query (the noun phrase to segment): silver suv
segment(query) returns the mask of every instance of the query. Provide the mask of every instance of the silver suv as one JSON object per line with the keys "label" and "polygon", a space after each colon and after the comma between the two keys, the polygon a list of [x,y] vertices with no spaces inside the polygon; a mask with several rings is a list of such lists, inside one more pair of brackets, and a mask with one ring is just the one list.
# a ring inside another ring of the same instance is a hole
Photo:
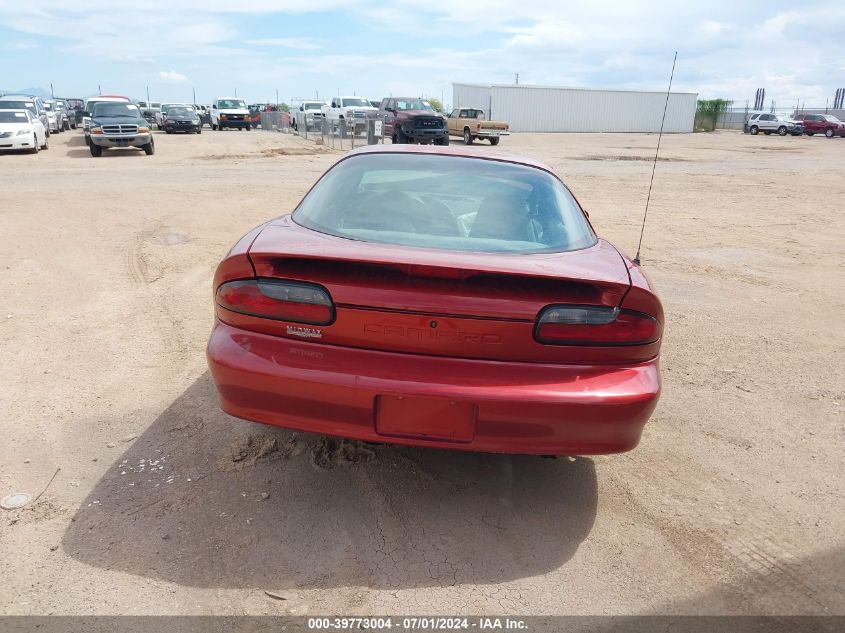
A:
{"label": "silver suv", "polygon": [[775,133],[785,137],[787,134],[800,135],[803,133],[803,126],[788,118],[772,113],[751,113],[746,122],[745,127],[750,134],[755,135],[761,131],[768,135]]}

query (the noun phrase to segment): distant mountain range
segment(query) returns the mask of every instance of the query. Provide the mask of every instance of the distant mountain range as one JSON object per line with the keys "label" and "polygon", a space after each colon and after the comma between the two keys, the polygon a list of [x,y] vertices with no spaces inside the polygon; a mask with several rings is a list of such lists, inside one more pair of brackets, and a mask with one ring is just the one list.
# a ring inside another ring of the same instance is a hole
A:
{"label": "distant mountain range", "polygon": [[[0,89],[0,94],[20,94],[35,95],[40,97],[43,99],[48,99],[52,96],[49,90],[42,87],[30,87],[17,90],[10,90]],[[57,96],[69,98],[86,98],[94,95],[62,94],[60,92]]]}

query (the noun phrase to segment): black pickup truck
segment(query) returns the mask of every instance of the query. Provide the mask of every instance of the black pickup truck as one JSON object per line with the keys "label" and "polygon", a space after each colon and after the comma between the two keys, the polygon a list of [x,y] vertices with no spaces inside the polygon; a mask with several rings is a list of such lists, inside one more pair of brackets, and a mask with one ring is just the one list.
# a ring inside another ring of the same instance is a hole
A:
{"label": "black pickup truck", "polygon": [[449,145],[449,132],[445,118],[434,110],[431,105],[421,98],[405,97],[390,97],[382,100],[377,112],[373,113],[376,118],[383,121],[385,138],[390,138],[394,144],[418,143],[441,145]]}

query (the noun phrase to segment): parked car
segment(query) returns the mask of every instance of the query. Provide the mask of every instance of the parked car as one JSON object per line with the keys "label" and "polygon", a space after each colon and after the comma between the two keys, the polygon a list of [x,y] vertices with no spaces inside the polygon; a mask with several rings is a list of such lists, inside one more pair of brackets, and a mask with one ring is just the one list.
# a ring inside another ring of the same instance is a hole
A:
{"label": "parked car", "polygon": [[154,111],[155,120],[156,124],[159,129],[164,129],[164,121],[166,117],[169,108],[175,106],[184,107],[188,107],[190,104],[178,103],[161,103],[159,109],[156,111]]}
{"label": "parked car", "polygon": [[320,101],[306,101],[299,104],[294,113],[292,120],[292,127],[298,131],[300,120],[307,130],[322,128],[323,112],[323,108],[326,104]]}
{"label": "parked car", "polygon": [[209,105],[201,104],[196,106],[197,111],[200,117],[201,123],[204,125],[211,125],[211,116],[210,112],[211,108],[210,103]]}
{"label": "parked car", "polygon": [[292,213],[256,227],[237,242],[217,268],[213,287],[216,318],[206,355],[223,411],[244,419],[304,431],[368,441],[463,450],[549,455],[604,454],[634,449],[661,392],[658,363],[664,320],[662,305],[640,267],[596,234],[574,196],[551,168],[528,158],[477,155],[464,148],[375,145],[349,152],[321,177]]}
{"label": "parked car", "polygon": [[761,131],[768,135],[775,133],[785,137],[787,134],[800,135],[803,131],[803,126],[788,118],[774,113],[752,113],[748,118],[745,126],[750,134],[755,135]]}
{"label": "parked car", "polygon": [[226,128],[237,128],[241,130],[245,129],[248,131],[251,129],[250,114],[246,104],[243,100],[235,97],[218,97],[211,105],[211,124],[212,130],[222,130]]}
{"label": "parked car", "polygon": [[823,134],[829,138],[836,136],[845,137],[845,124],[836,117],[832,115],[822,114],[796,114],[793,118],[803,123],[805,132],[808,136],[812,136],[816,134]]}
{"label": "parked car", "polygon": [[257,128],[261,125],[261,112],[274,112],[278,111],[278,107],[273,104],[266,103],[264,104],[252,104],[248,106],[249,113],[248,118],[251,126]]}
{"label": "parked car", "polygon": [[164,128],[166,133],[181,132],[201,134],[202,128],[202,124],[198,113],[193,107],[187,106],[172,106],[168,108],[166,116],[164,120]]}
{"label": "parked car", "polygon": [[40,119],[28,109],[2,109],[0,113],[0,151],[13,150],[22,150],[37,153],[41,149],[49,149],[49,141],[46,129]]}
{"label": "parked car", "polygon": [[119,95],[98,95],[98,96],[87,99],[85,103],[85,108],[83,114],[82,124],[84,137],[86,144],[90,146],[90,127],[91,115],[95,106],[99,103],[132,103],[128,97]]}
{"label": "parked car", "polygon": [[56,97],[65,102],[68,111],[68,115],[71,122],[71,126],[74,130],[81,125],[84,109],[84,100],[78,98]]}
{"label": "parked car", "polygon": [[132,103],[119,101],[107,102],[100,101],[94,104],[89,128],[90,134],[89,148],[92,156],[101,157],[103,149],[114,148],[139,147],[148,155],[153,155],[155,150],[152,133],[148,123],[143,117],[138,106]]}
{"label": "parked car", "polygon": [[464,144],[468,145],[473,143],[476,139],[488,139],[491,145],[497,145],[501,137],[510,134],[508,123],[501,121],[488,121],[483,110],[478,108],[460,108],[452,111],[447,118],[447,123],[450,135],[462,137]]}
{"label": "parked car", "polygon": [[63,114],[63,130],[69,131],[68,130],[76,128],[75,113],[66,100],[59,98],[50,100],[54,107],[61,111]]}
{"label": "parked car", "polygon": [[7,94],[0,97],[0,109],[8,109],[15,110],[24,109],[28,110],[36,117],[40,120],[46,132],[46,136],[50,137],[50,125],[48,115],[44,105],[43,101],[40,97],[33,95]]}
{"label": "parked car", "polygon": [[44,101],[44,105],[48,118],[51,133],[61,133],[64,129],[64,124],[63,113],[59,112],[58,110],[50,100]]}
{"label": "parked car", "polygon": [[430,104],[422,99],[413,97],[389,97],[382,100],[378,111],[372,116],[383,121],[383,133],[385,138],[390,138],[394,144],[415,143],[432,143],[436,145],[449,145],[449,131],[445,117],[437,113]]}
{"label": "parked car", "polygon": [[369,100],[354,96],[338,96],[332,98],[330,104],[322,106],[322,111],[325,118],[332,128],[343,123],[347,130],[351,130],[355,134],[362,132],[367,127],[366,119],[377,112],[377,108],[372,106]]}

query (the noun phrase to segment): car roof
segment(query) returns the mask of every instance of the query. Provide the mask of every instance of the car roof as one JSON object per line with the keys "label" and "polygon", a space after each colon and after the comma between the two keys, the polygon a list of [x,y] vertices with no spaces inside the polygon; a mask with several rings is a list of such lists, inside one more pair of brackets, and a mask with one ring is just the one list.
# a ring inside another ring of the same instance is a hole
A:
{"label": "car roof", "polygon": [[461,147],[445,146],[401,144],[403,145],[375,145],[365,146],[351,151],[347,156],[384,153],[389,154],[418,154],[452,156],[472,158],[483,160],[492,160],[517,164],[537,168],[554,174],[553,170],[549,165],[529,157],[503,152],[486,152],[481,154],[476,150]]}
{"label": "car roof", "polygon": [[12,108],[14,109],[6,109],[1,111],[5,113],[8,112],[18,112],[25,113],[30,111],[26,109],[16,108]]}
{"label": "car roof", "polygon": [[23,100],[28,100],[33,101],[39,97],[31,95],[21,94],[4,94],[0,99],[1,100],[16,100],[14,101]]}

